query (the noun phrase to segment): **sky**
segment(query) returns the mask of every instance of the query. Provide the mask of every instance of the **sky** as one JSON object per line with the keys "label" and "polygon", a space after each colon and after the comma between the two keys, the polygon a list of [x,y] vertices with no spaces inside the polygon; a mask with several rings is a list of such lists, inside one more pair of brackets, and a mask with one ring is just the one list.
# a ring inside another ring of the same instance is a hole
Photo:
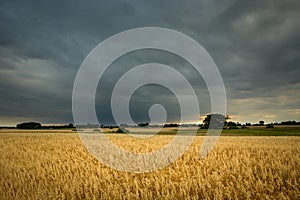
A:
{"label": "sky", "polygon": [[[269,0],[220,1],[214,0],[169,1],[163,0],[117,0],[111,1],[97,0],[60,0],[42,1],[0,0],[0,125],[12,125],[26,121],[36,121],[47,124],[61,124],[73,122],[72,109],[72,91],[76,73],[86,56],[97,44],[113,35],[129,29],[143,27],[162,27],[182,32],[195,40],[203,46],[215,62],[223,78],[227,97],[227,114],[235,121],[257,123],[260,119],[266,122],[290,120],[300,121],[300,22],[300,4],[298,0],[287,0],[283,1]],[[173,66],[191,82],[199,100],[201,115],[205,115],[211,111],[208,91],[201,77],[194,73],[192,66],[184,60],[171,53],[149,49],[129,53],[117,59],[105,73],[98,86],[96,94],[96,105],[97,115],[101,117],[101,123],[112,123],[113,119],[109,104],[113,85],[124,72],[134,66],[151,62],[161,63]],[[135,122],[149,121],[148,111],[151,105],[158,104],[165,106],[169,122],[178,121],[180,113],[179,104],[172,91],[158,85],[146,85],[135,91],[130,102],[130,112]]]}

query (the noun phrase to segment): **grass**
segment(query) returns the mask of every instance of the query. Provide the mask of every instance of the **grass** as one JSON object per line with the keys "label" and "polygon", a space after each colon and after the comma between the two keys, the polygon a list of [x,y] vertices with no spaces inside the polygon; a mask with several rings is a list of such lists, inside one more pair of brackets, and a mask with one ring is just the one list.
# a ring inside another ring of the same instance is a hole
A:
{"label": "grass", "polygon": [[[151,173],[133,174],[114,170],[97,161],[86,149],[81,142],[77,134],[71,131],[48,131],[0,131],[0,199],[300,199],[300,137],[285,135],[298,134],[293,130],[285,130],[281,131],[274,129],[270,130],[224,130],[222,134],[227,135],[243,135],[243,137],[238,136],[220,137],[218,143],[205,159],[198,159],[199,150],[204,137],[200,136],[196,137],[194,142],[182,157],[168,167]],[[108,136],[115,144],[136,152],[148,152],[159,148],[167,143],[172,139],[173,135],[159,135],[145,141],[121,134],[108,134]],[[264,135],[281,135],[281,137],[271,137]],[[248,135],[260,135],[259,137]]]}
{"label": "grass", "polygon": [[223,130],[222,133],[223,136],[300,136],[300,128],[277,128],[267,129],[263,128],[265,129],[235,129]]}
{"label": "grass", "polygon": [[[255,127],[247,129],[223,129],[221,135],[222,136],[300,136],[300,127],[286,127],[282,126],[284,127],[268,128],[270,129],[259,127]],[[163,130],[158,134],[163,135],[174,135],[177,133],[177,129],[172,128],[174,129],[167,129]],[[205,136],[208,130],[204,129],[200,129],[196,132],[198,136]],[[187,134],[191,134],[192,132],[191,130],[187,129],[183,131]]]}

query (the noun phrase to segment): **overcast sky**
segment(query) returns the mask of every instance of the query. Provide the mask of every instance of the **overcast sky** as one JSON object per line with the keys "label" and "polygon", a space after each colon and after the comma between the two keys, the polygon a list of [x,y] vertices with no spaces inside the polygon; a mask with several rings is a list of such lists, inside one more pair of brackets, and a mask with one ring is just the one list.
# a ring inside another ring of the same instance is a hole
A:
{"label": "overcast sky", "polygon": [[[45,1],[0,0],[0,125],[12,125],[26,121],[38,121],[42,123],[73,123],[72,110],[72,89],[76,74],[84,58],[100,42],[113,35],[125,30],[140,27],[162,27],[177,30],[193,38],[203,46],[214,60],[220,71],[226,88],[228,103],[227,110],[233,121],[248,122],[294,120],[300,121],[300,5],[299,0],[264,0],[223,1],[207,0],[182,1],[116,0],[112,1],[92,0],[58,0]],[[194,85],[200,104],[201,114],[205,115],[210,112],[210,103],[206,87],[201,78],[196,77],[191,66],[183,60],[170,53],[151,50],[142,50],[121,57],[115,62],[102,80],[103,88],[97,90],[96,109],[104,123],[111,123],[112,117],[109,107],[109,90],[124,70],[136,65],[151,62],[156,62],[171,65],[186,76]],[[130,108],[135,122],[148,121],[148,107],[154,103],[165,105],[170,122],[178,119],[178,101],[168,89],[155,85],[148,85],[137,90],[131,101]]]}

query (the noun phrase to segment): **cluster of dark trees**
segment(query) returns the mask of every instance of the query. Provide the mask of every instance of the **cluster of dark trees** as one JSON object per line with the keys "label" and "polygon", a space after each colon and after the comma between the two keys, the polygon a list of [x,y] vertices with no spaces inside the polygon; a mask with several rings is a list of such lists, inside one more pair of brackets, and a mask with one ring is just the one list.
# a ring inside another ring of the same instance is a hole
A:
{"label": "cluster of dark trees", "polygon": [[70,124],[64,125],[56,125],[46,126],[42,126],[42,129],[60,129],[71,128],[75,128],[75,127],[71,122]]}
{"label": "cluster of dark trees", "polygon": [[[115,125],[102,125],[96,124],[86,123],[88,124],[84,124],[76,125],[76,128],[108,128],[110,129],[119,128],[119,126]],[[124,125],[126,124],[123,125],[125,126],[121,125],[120,127],[128,127]]]}
{"label": "cluster of dark trees", "polygon": [[168,128],[173,127],[178,127],[179,125],[180,124],[171,123],[169,124],[164,124],[163,128],[164,127],[167,128],[170,127]]}
{"label": "cluster of dark trees", "polygon": [[25,123],[17,124],[16,127],[18,129],[61,129],[70,128],[74,128],[73,124],[71,123],[67,125],[56,125],[46,126],[42,126],[41,123],[35,122],[23,122]]}
{"label": "cluster of dark trees", "polygon": [[15,129],[15,127],[7,126],[1,126],[0,129]]}
{"label": "cluster of dark trees", "polygon": [[300,120],[299,122],[293,121],[282,121],[284,122],[276,123],[278,122],[272,123],[270,124],[274,125],[300,125]]}
{"label": "cluster of dark trees", "polygon": [[263,120],[261,120],[257,123],[256,124],[246,123],[242,125],[242,123],[229,121],[230,118],[227,114],[226,118],[224,115],[220,114],[210,114],[206,116],[207,117],[203,120],[203,124],[199,126],[204,129],[211,128],[217,128],[217,129],[221,128],[232,129],[236,129],[240,127],[243,128],[247,128],[248,126],[267,126],[265,127],[268,128],[274,128],[274,125],[300,125],[300,120],[299,122],[293,121],[285,121],[278,123],[278,122],[266,124],[265,123]]}
{"label": "cluster of dark trees", "polygon": [[[290,121],[276,122],[272,122],[266,125],[300,125],[300,120],[299,122],[295,121],[292,121],[288,120]],[[249,123],[244,124],[247,126],[263,126],[265,125],[264,121],[260,120],[262,121],[258,121],[260,122],[258,123],[253,124]]]}
{"label": "cluster of dark trees", "polygon": [[42,127],[43,126],[39,123],[35,122],[27,122],[19,124],[18,125],[17,123],[16,128],[21,129],[41,129]]}

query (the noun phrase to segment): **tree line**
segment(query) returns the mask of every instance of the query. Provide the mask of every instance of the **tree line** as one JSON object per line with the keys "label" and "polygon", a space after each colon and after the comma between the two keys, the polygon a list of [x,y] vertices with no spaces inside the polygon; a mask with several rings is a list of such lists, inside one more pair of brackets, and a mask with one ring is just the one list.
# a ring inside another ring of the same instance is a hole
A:
{"label": "tree line", "polygon": [[65,125],[53,125],[45,126],[44,124],[44,127],[41,123],[35,122],[26,122],[18,124],[16,126],[17,129],[62,129],[71,128],[75,128],[73,124],[72,123]]}
{"label": "tree line", "polygon": [[[266,128],[274,128],[274,125],[300,125],[300,121],[298,122],[293,120],[278,122],[274,122],[267,124],[262,120],[257,123],[252,124],[250,123],[240,124],[242,123],[230,121],[231,118],[222,114],[208,114],[204,119],[202,124],[179,124],[173,123],[160,125],[166,127],[180,127],[199,126],[199,128],[204,129],[212,128],[215,129],[225,129],[223,128],[229,129],[246,128],[249,126],[266,126]],[[43,125],[37,122],[26,122],[15,125],[17,129],[55,129],[78,128],[119,128],[119,126],[90,124],[74,126],[72,123],[64,125]],[[143,127],[147,128],[148,127],[155,127],[159,125],[151,125],[147,122],[143,122],[134,126],[130,126],[125,124],[121,124],[120,127]]]}

